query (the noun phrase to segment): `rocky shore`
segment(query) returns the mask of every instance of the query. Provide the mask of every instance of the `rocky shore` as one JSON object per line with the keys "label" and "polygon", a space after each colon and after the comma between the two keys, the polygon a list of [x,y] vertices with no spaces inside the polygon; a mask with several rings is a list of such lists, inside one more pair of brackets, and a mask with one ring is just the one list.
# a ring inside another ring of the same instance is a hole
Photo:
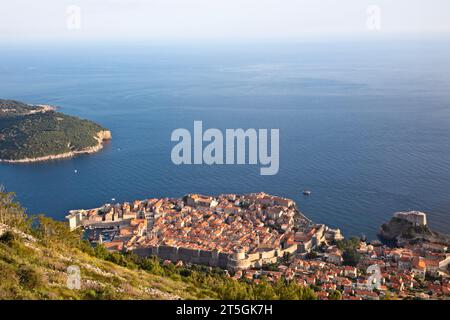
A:
{"label": "rocky shore", "polygon": [[7,163],[27,163],[40,162],[54,160],[69,158],[82,154],[90,154],[95,153],[101,150],[104,146],[104,142],[112,139],[112,133],[108,130],[103,130],[98,132],[96,136],[94,137],[97,141],[97,145],[79,150],[72,151],[64,153],[54,155],[50,155],[41,157],[33,158],[16,159],[12,160],[8,159],[0,159],[0,162]]}
{"label": "rocky shore", "polygon": [[[396,213],[389,222],[383,224],[378,231],[378,235],[380,239],[386,242],[392,243],[395,245],[402,245],[427,242],[434,243],[438,243],[450,245],[450,236],[445,234],[440,233],[430,229],[426,221],[426,214],[419,212],[405,212],[401,213]],[[424,217],[423,221],[417,221],[418,214]]]}

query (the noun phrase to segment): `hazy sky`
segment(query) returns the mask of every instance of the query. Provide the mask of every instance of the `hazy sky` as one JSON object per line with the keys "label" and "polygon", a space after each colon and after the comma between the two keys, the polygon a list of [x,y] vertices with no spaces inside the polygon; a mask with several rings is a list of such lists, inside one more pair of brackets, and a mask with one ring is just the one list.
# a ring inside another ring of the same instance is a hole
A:
{"label": "hazy sky", "polygon": [[367,23],[377,29],[376,33],[383,34],[442,32],[450,32],[450,0],[248,0],[1,0],[0,5],[0,40],[34,40],[87,39],[156,38],[168,39],[229,38],[262,38],[273,39],[362,34],[370,33]]}

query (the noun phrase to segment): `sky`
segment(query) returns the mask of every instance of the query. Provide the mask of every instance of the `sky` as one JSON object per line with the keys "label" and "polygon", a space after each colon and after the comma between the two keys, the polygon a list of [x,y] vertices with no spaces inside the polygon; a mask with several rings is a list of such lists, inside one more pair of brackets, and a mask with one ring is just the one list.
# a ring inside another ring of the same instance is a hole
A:
{"label": "sky", "polygon": [[1,0],[0,5],[0,41],[60,40],[135,39],[282,39],[312,37],[325,37],[380,34],[384,35],[450,32],[450,0],[242,0],[38,0]]}

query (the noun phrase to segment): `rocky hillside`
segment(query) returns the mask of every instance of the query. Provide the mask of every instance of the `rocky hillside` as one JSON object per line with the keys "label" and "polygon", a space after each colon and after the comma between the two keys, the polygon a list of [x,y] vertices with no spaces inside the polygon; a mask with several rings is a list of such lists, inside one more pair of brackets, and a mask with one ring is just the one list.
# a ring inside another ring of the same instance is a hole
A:
{"label": "rocky hillside", "polygon": [[[78,249],[59,245],[49,246],[44,245],[41,241],[30,235],[0,224],[0,299],[174,299],[199,298],[195,291],[189,288],[189,284],[149,273],[142,270],[125,268],[109,261],[97,258]],[[67,270],[72,266],[80,270],[80,288],[75,287]]]}

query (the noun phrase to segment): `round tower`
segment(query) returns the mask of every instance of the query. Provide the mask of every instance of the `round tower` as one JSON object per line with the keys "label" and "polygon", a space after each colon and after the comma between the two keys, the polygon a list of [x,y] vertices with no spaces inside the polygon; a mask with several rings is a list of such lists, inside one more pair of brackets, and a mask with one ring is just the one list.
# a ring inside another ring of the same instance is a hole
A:
{"label": "round tower", "polygon": [[239,246],[239,247],[234,248],[233,259],[237,260],[241,260],[245,259],[246,256],[244,248]]}

